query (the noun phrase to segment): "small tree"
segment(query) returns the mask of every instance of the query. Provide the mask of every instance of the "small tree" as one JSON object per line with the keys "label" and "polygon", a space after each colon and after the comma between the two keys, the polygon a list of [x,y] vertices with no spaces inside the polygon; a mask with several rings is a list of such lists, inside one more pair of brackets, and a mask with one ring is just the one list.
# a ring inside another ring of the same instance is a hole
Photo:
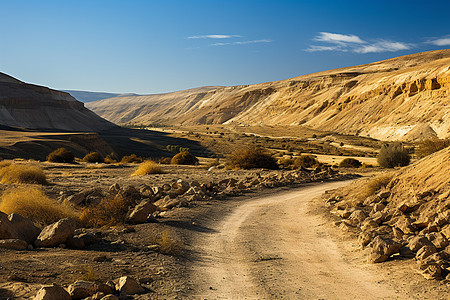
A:
{"label": "small tree", "polygon": [[73,163],[75,158],[72,152],[63,147],[61,148],[59,148],[52,152],[47,156],[47,160],[50,162],[65,163]]}
{"label": "small tree", "polygon": [[383,145],[377,157],[378,164],[382,167],[387,168],[391,168],[405,166],[410,163],[410,156],[405,148],[399,143],[394,143],[392,144],[387,144]]}

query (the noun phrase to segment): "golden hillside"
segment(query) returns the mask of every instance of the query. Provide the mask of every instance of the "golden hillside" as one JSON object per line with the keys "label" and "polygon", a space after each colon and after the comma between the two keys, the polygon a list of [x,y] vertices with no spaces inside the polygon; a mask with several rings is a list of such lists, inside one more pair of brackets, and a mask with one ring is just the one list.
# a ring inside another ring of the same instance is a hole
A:
{"label": "golden hillside", "polygon": [[180,124],[193,125],[197,124],[282,125],[306,126],[314,129],[366,136],[384,140],[413,140],[435,136],[445,138],[450,136],[450,50],[446,49],[404,56],[369,64],[315,73],[281,81],[241,86],[195,89],[166,94],[115,98],[100,100],[86,105],[101,116],[117,124]]}

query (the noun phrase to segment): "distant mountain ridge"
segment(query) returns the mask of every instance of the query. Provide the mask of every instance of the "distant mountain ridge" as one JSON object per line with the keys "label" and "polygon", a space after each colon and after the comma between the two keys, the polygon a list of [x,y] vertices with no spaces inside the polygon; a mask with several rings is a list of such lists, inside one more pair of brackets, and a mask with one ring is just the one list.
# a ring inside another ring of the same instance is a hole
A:
{"label": "distant mountain ridge", "polygon": [[105,99],[117,97],[132,96],[139,96],[138,94],[130,93],[124,93],[120,94],[116,93],[98,92],[85,91],[71,90],[60,90],[67,93],[68,93],[79,101],[85,103]]}
{"label": "distant mountain ridge", "polygon": [[0,125],[12,127],[18,127],[30,129],[77,131],[83,131],[96,132],[116,127],[117,126],[100,117],[88,109],[80,102],[67,93],[36,85],[28,84],[14,78],[4,73],[0,73]]}
{"label": "distant mountain ridge", "polygon": [[446,49],[409,55],[369,64],[320,72],[280,81],[249,85],[195,89],[165,94],[114,98],[91,102],[86,105],[101,116],[117,124],[152,124],[195,125],[199,124],[278,125],[306,126],[315,129],[340,133],[367,136],[383,140],[415,140],[433,137],[445,138],[450,137],[450,50]]}

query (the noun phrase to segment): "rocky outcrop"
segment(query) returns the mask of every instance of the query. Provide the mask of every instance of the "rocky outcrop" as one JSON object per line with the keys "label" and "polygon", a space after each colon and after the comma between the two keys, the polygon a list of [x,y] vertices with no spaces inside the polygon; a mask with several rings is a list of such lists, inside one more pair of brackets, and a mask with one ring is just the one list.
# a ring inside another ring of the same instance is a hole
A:
{"label": "rocky outcrop", "polygon": [[114,125],[98,116],[88,109],[84,107],[84,104],[78,101],[67,93],[54,90],[45,87],[24,83],[0,72],[0,125],[33,129],[44,129],[74,131],[94,131],[96,132],[114,127]]}
{"label": "rocky outcrop", "polygon": [[88,107],[101,116],[118,124],[157,124],[188,125],[211,124],[250,125],[256,124],[306,126],[314,129],[367,136],[383,140],[414,140],[433,137],[445,138],[450,136],[450,120],[447,116],[450,112],[450,50],[439,50],[410,55],[370,64],[322,72],[298,77],[286,80],[259,84],[199,90],[190,90],[167,94],[113,98],[89,103]]}

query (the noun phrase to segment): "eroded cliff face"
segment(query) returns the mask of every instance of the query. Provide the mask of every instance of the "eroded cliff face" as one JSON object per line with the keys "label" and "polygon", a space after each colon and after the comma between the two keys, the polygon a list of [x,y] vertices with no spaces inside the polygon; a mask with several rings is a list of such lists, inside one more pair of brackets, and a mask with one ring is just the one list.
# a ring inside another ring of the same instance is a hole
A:
{"label": "eroded cliff face", "polygon": [[[93,110],[113,122],[135,124],[163,123],[170,124],[202,124],[281,125],[306,126],[316,129],[347,134],[356,134],[384,140],[414,140],[433,137],[445,138],[450,137],[450,50],[439,50],[400,57],[371,64],[316,73],[286,80],[246,86],[222,87],[200,92],[193,90],[182,95],[176,93],[164,94],[165,101],[155,101],[154,96],[131,97],[127,99],[108,99],[88,104]],[[123,119],[124,110],[128,117]]]}
{"label": "eroded cliff face", "polygon": [[5,126],[20,127],[32,129],[42,129],[76,131],[99,131],[114,127],[113,124],[103,119],[91,111],[84,107],[84,104],[78,101],[67,93],[54,90],[45,87],[34,85],[24,83],[5,74],[0,73],[0,124]]}

